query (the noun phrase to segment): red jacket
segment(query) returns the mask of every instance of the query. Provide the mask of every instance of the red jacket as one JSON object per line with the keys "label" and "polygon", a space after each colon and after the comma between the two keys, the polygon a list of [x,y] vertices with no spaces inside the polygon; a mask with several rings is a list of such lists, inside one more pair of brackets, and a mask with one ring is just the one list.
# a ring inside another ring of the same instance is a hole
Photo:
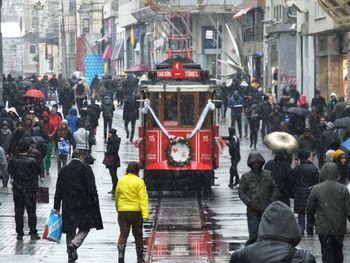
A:
{"label": "red jacket", "polygon": [[[57,129],[59,128],[62,120],[60,116],[57,114],[50,113],[50,114],[45,111],[44,111],[42,115],[42,119],[40,122],[40,127],[43,132],[47,135],[49,140],[53,140]],[[49,117],[48,121],[44,119],[47,117]]]}

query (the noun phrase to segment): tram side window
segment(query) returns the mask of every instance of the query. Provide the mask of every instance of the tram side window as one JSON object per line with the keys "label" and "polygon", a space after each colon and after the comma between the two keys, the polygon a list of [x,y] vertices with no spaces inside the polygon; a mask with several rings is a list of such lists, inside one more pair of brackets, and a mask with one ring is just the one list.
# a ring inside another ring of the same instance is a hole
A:
{"label": "tram side window", "polygon": [[177,120],[177,94],[166,94],[164,100],[164,120]]}
{"label": "tram side window", "polygon": [[[199,100],[200,114],[206,106],[208,102],[208,98],[209,100],[211,96],[209,93],[200,93]],[[203,128],[207,128],[212,126],[213,124],[213,115],[212,111],[209,111],[207,115],[203,124]]]}
{"label": "tram side window", "polygon": [[194,95],[181,95],[180,98],[180,115],[181,125],[194,125]]}
{"label": "tram side window", "polygon": [[[149,97],[151,103],[151,107],[155,113],[156,116],[159,116],[159,94],[157,93],[151,93]],[[158,126],[157,125],[154,119],[150,113],[148,113],[147,116],[147,127],[153,128]]]}

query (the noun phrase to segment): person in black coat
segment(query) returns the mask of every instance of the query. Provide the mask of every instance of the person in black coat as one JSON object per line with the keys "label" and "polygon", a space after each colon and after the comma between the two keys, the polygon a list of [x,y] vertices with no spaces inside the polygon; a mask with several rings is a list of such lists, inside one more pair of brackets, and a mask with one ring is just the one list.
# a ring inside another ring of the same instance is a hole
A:
{"label": "person in black coat", "polygon": [[[126,132],[126,137],[127,139],[130,138],[130,142],[132,142],[134,137],[136,120],[138,116],[138,108],[137,103],[134,96],[132,95],[127,98],[128,99],[124,102],[123,115],[124,125]],[[129,127],[128,129],[129,123],[131,123],[131,130],[129,133]]]}
{"label": "person in black coat", "polygon": [[271,172],[271,174],[274,179],[279,191],[279,196],[278,200],[281,201],[290,207],[290,193],[292,174],[292,170],[291,166],[292,158],[291,154],[284,150],[280,150],[275,152],[275,156],[273,160],[268,161],[265,166],[264,169]]}
{"label": "person in black coat", "polygon": [[[309,151],[301,151],[297,154],[300,160],[300,164],[294,168],[293,172],[292,187],[292,197],[294,197],[294,212],[298,214],[298,222],[302,232],[304,235],[305,227],[305,214],[306,204],[312,188],[319,180],[319,175],[317,167],[312,163],[312,153]],[[313,234],[313,229],[308,227],[306,232],[309,234]]]}
{"label": "person in black coat", "polygon": [[61,106],[62,104],[62,111],[64,118],[69,112],[69,111],[75,103],[74,96],[74,92],[70,85],[68,81],[65,80],[64,83],[62,90],[60,91],[59,98],[59,102]]}
{"label": "person in black coat", "polygon": [[302,238],[300,229],[292,211],[287,205],[279,201],[275,201],[267,207],[262,216],[259,226],[258,237],[258,241],[246,247],[234,252],[231,257],[230,263],[257,263],[280,262],[284,262],[297,263],[301,262],[306,263],[317,263],[313,255],[307,251],[294,248],[298,245]]}
{"label": "person in black coat", "polygon": [[36,211],[36,202],[38,186],[38,174],[40,174],[40,170],[35,160],[29,157],[28,154],[30,147],[28,142],[23,141],[18,144],[18,154],[13,157],[9,162],[8,167],[8,172],[13,181],[13,195],[15,214],[17,240],[23,240],[24,233],[23,230],[24,224],[23,220],[24,210],[27,209],[28,219],[28,223],[30,231],[31,240],[37,240],[41,238],[38,235],[36,226],[37,222]]}
{"label": "person in black coat", "polygon": [[[59,215],[62,206],[62,232],[67,234],[66,243],[67,241],[67,247],[68,259],[72,261],[76,260],[78,257],[77,251],[92,228],[103,229],[103,225],[100,211],[98,194],[96,187],[94,174],[90,166],[84,163],[83,161],[86,156],[85,152],[81,150],[74,150],[71,161],[67,166],[62,169],[58,175],[54,200],[54,208]],[[76,233],[77,228],[79,231]]]}
{"label": "person in black coat", "polygon": [[108,135],[107,146],[107,150],[105,153],[105,158],[110,160],[104,164],[107,166],[105,167],[109,169],[109,171],[112,182],[112,189],[109,193],[114,195],[116,187],[118,181],[117,170],[120,166],[119,148],[121,140],[122,139],[116,135],[117,131],[114,129],[110,129]]}

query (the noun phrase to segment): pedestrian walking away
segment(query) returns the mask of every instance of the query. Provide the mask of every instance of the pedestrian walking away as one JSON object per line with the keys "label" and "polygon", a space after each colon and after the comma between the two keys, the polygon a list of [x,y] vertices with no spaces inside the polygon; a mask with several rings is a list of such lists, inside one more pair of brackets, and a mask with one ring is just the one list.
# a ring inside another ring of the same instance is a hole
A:
{"label": "pedestrian walking away", "polygon": [[[229,133],[228,140],[226,144],[229,148],[229,152],[231,159],[230,176],[229,183],[228,187],[232,188],[235,186],[239,185],[239,181],[240,181],[238,172],[237,167],[237,166],[241,159],[240,150],[240,143],[239,139],[236,135],[236,132],[233,126],[228,128]],[[235,183],[233,183],[233,178],[235,178]]]}
{"label": "pedestrian walking away", "polygon": [[58,214],[62,213],[62,232],[66,234],[66,240],[68,259],[71,262],[78,259],[77,249],[81,246],[88,234],[91,228],[95,228],[98,230],[103,229],[102,217],[100,211],[98,195],[95,182],[95,177],[91,167],[83,162],[86,156],[85,152],[81,150],[74,150],[71,162],[65,167],[58,174],[54,199],[54,208]]}
{"label": "pedestrian walking away", "polygon": [[142,232],[143,220],[149,218],[149,212],[148,195],[144,181],[138,175],[140,168],[139,162],[129,162],[126,172],[126,175],[119,179],[116,190],[115,197],[116,209],[118,213],[118,222],[120,230],[120,235],[118,241],[118,263],[124,263],[125,249],[128,236],[130,231],[130,227],[132,227],[132,232],[135,239],[137,259],[137,263],[141,263],[144,262],[143,253],[143,234]]}
{"label": "pedestrian walking away", "polygon": [[110,96],[105,96],[103,99],[101,107],[102,114],[103,118],[104,128],[103,132],[104,136],[104,142],[108,141],[107,140],[107,127],[109,131],[112,127],[113,114],[115,110],[115,108],[112,99],[111,100]]}
{"label": "pedestrian walking away", "polygon": [[120,166],[119,148],[121,140],[121,138],[116,134],[118,130],[114,129],[110,129],[108,135],[107,145],[107,149],[105,153],[104,161],[103,162],[106,166],[106,167],[109,171],[111,177],[112,183],[112,190],[108,193],[113,194],[114,194],[118,180],[117,171]]}
{"label": "pedestrian walking away", "polygon": [[8,167],[8,171],[13,182],[13,196],[15,213],[15,217],[17,240],[23,240],[24,233],[23,228],[24,226],[23,217],[25,209],[27,210],[28,218],[28,223],[30,231],[29,233],[32,241],[40,239],[37,233],[36,223],[37,225],[36,207],[38,184],[38,174],[40,174],[40,169],[34,159],[28,157],[28,152],[30,148],[29,143],[25,141],[21,141],[18,146],[18,154],[14,156],[14,158],[9,161]]}
{"label": "pedestrian walking away", "polygon": [[308,199],[306,209],[308,227],[316,226],[316,233],[318,234],[321,247],[322,258],[323,262],[327,262],[342,263],[344,259],[343,252],[343,246],[344,236],[347,231],[347,218],[350,222],[350,194],[346,186],[336,181],[340,178],[338,167],[335,163],[325,163],[320,172],[320,183],[314,186]]}

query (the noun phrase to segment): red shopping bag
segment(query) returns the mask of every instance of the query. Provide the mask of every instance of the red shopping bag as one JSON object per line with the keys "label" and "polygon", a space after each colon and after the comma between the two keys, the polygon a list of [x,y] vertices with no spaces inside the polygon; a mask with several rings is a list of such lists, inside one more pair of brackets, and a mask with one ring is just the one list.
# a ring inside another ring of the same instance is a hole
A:
{"label": "red shopping bag", "polygon": [[44,227],[43,234],[42,235],[42,239],[47,239],[48,231],[48,224],[46,223]]}

